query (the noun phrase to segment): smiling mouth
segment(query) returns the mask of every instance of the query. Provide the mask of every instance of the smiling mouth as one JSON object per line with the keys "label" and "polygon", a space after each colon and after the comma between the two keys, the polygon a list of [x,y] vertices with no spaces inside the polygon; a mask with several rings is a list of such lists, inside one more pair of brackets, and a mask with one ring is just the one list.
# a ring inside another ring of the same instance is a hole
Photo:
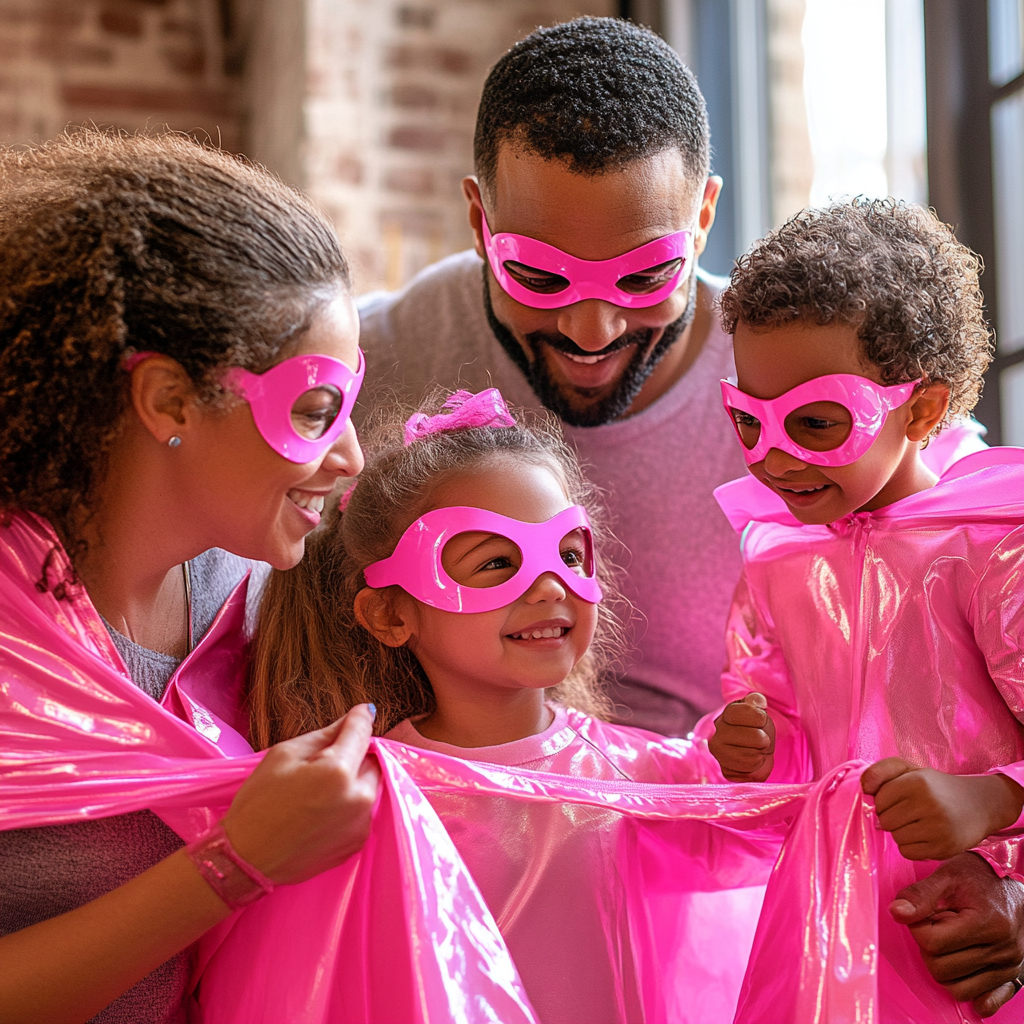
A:
{"label": "smiling mouth", "polygon": [[796,494],[806,494],[815,493],[823,490],[829,485],[825,484],[801,488],[797,487],[785,487],[779,484],[775,484],[778,490]]}
{"label": "smiling mouth", "polygon": [[609,352],[590,355],[580,355],[559,350],[557,350],[561,356],[579,365],[594,365],[610,358],[620,352],[624,352],[628,348],[634,348],[633,344],[625,347],[615,349]]}
{"label": "smiling mouth", "polygon": [[569,631],[569,627],[548,627],[541,629],[530,629],[509,635],[510,639],[526,640],[552,638],[559,638],[565,635]]}
{"label": "smiling mouth", "polygon": [[315,494],[298,490],[292,490],[288,492],[287,497],[294,503],[300,507],[315,512],[319,514],[323,512],[326,496],[322,494]]}

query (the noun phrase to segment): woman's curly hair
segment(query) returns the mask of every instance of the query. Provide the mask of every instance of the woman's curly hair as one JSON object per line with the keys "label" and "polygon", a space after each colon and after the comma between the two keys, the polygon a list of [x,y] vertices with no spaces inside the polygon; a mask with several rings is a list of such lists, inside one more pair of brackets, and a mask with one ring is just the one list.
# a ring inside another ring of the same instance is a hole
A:
{"label": "woman's curly hair", "polygon": [[[375,732],[381,735],[406,718],[429,713],[436,707],[431,683],[408,647],[390,648],[379,641],[356,620],[353,601],[365,585],[364,570],[370,564],[391,555],[404,531],[431,506],[433,493],[452,474],[481,472],[504,461],[548,467],[558,475],[569,501],[587,508],[593,528],[597,570],[604,596],[598,608],[598,628],[590,649],[566,680],[548,692],[550,698],[597,717],[608,718],[613,708],[603,688],[626,644],[631,608],[617,589],[617,573],[606,558],[611,539],[598,491],[585,477],[575,455],[562,438],[557,419],[550,413],[515,414],[515,427],[455,429],[431,433],[406,446],[403,425],[411,410],[384,400],[360,433],[367,464],[341,510],[331,510],[307,541],[305,558],[291,570],[273,572],[262,599],[251,659],[248,695],[252,742],[257,749],[329,724],[362,700],[376,704]],[[442,392],[436,392],[419,409],[434,415],[446,406]]]}
{"label": "woman's curly hair", "polygon": [[884,384],[904,383],[918,378],[950,386],[948,419],[968,413],[979,400],[985,371],[993,356],[992,336],[983,314],[984,299],[978,283],[982,261],[927,209],[902,202],[859,198],[822,209],[805,209],[757,243],[737,261],[728,286],[719,299],[724,329],[732,335],[739,321],[754,329],[774,328],[800,319],[821,325],[839,323],[855,326],[866,358],[879,368]]}
{"label": "woman's curly hair", "polygon": [[121,363],[131,351],[153,350],[177,360],[193,380],[199,400],[211,402],[223,397],[216,378],[226,364],[261,371],[276,361],[283,346],[305,331],[318,309],[349,282],[348,268],[331,225],[304,197],[266,171],[180,135],[129,136],[83,130],[30,150],[0,150],[0,510],[25,509],[47,518],[71,542],[104,474],[105,456],[127,406],[130,380]]}

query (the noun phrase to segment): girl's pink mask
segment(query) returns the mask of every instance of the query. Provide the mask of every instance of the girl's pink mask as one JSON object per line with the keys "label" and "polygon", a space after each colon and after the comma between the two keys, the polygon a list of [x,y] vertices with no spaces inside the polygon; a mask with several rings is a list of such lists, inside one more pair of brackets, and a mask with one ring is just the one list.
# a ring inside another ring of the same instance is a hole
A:
{"label": "girl's pink mask", "polygon": [[[320,458],[346,429],[365,374],[365,359],[360,349],[357,371],[353,372],[344,362],[330,356],[315,354],[293,356],[259,375],[238,367],[230,368],[222,378],[223,385],[248,402],[257,428],[263,438],[275,452],[294,463],[308,463]],[[303,414],[295,405],[304,394],[321,388],[334,395],[334,402],[321,411],[322,423],[313,422],[305,434],[296,429],[296,419],[301,423]]]}
{"label": "girl's pink mask", "polygon": [[[598,603],[603,596],[596,578],[590,521],[583,506],[574,505],[543,523],[522,522],[484,509],[457,506],[433,510],[415,521],[403,534],[391,556],[368,566],[364,572],[367,585],[373,588],[397,585],[419,601],[441,610],[458,613],[476,613],[492,611],[510,604],[524,595],[541,575],[553,572],[569,590],[588,603]],[[442,561],[443,548],[456,535],[471,531],[481,531],[507,538],[519,548],[523,560],[512,578],[494,587],[472,587],[458,584],[445,571]],[[582,530],[587,541],[586,575],[576,574],[561,558],[560,541],[575,530]]]}
{"label": "girl's pink mask", "polygon": [[[254,421],[261,436],[275,452],[292,462],[301,464],[315,461],[337,440],[347,426],[365,374],[365,361],[360,349],[358,368],[354,373],[343,361],[321,354],[298,355],[285,360],[259,375],[238,367],[228,368],[221,380],[223,385],[250,405]],[[299,399],[308,392],[320,389],[334,393],[335,402],[321,409],[322,431],[314,422],[304,435],[296,429],[295,418],[302,419],[302,411],[295,408]],[[128,356],[121,363],[122,369],[130,373],[141,362],[160,353],[141,350]]]}
{"label": "girl's pink mask", "polygon": [[[622,307],[641,308],[653,306],[667,298],[678,286],[693,254],[693,233],[687,230],[671,233],[611,259],[600,261],[583,260],[531,237],[510,233],[491,234],[486,216],[481,209],[484,241],[490,267],[503,290],[515,300],[530,307],[544,309],[558,308],[589,299],[600,299]],[[623,279],[677,259],[681,261],[678,268],[660,287],[650,293],[636,294],[619,287]],[[516,262],[565,280],[565,286],[557,292],[538,292],[516,281],[505,267],[506,261]]]}
{"label": "girl's pink mask", "polygon": [[[832,374],[806,381],[772,400],[757,399],[740,390],[731,380],[721,380],[723,403],[737,431],[747,464],[751,465],[762,461],[773,447],[812,465],[832,467],[848,465],[862,457],[874,442],[890,411],[899,407],[909,400],[921,379],[887,388],[861,376],[850,374]],[[804,447],[791,438],[785,426],[786,417],[801,407],[815,402],[832,402],[844,407],[850,414],[852,426],[844,441],[829,450],[816,450]],[[760,423],[756,444],[747,447],[733,411],[749,414]]]}

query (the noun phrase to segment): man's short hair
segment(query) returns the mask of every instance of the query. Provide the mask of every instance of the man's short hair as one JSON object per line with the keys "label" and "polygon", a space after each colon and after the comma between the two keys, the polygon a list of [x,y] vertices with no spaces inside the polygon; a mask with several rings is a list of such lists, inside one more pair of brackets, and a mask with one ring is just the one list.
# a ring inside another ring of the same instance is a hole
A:
{"label": "man's short hair", "polygon": [[499,147],[509,141],[546,159],[562,160],[576,174],[595,175],[623,167],[632,161],[675,148],[681,153],[687,175],[702,186],[709,169],[710,145],[706,106],[694,77],[673,49],[650,30],[613,18],[582,17],[553,27],[538,29],[512,47],[493,67],[483,88],[475,132],[474,153],[477,176],[486,191],[494,188]]}

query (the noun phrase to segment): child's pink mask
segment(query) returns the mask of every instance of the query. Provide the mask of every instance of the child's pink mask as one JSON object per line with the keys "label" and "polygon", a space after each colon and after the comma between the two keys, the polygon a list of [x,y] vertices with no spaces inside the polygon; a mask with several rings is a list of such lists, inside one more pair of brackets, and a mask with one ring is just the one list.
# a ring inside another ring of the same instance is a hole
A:
{"label": "child's pink mask", "polygon": [[[364,574],[368,587],[377,588],[396,585],[424,604],[446,611],[458,613],[476,613],[492,611],[510,604],[523,596],[540,576],[546,573],[554,573],[568,589],[588,603],[598,603],[603,596],[595,574],[591,525],[585,509],[575,504],[543,523],[522,522],[484,509],[457,506],[438,509],[427,513],[413,523],[401,537],[392,555],[367,567]],[[442,554],[447,543],[458,535],[470,531],[482,531],[509,539],[521,551],[521,565],[512,578],[493,587],[473,587],[459,584],[448,575],[442,563]],[[573,571],[563,560],[560,546],[563,539],[576,530],[584,532],[587,550],[583,576]]]}
{"label": "child's pink mask", "polygon": [[[341,360],[322,354],[298,355],[282,361],[260,375],[238,367],[229,368],[221,378],[222,385],[249,403],[258,432],[275,452],[294,463],[308,463],[320,458],[346,429],[365,374],[365,358],[359,349],[357,370],[353,371]],[[120,365],[129,373],[142,361],[159,353],[143,351],[128,356]]]}
{"label": "child's pink mask", "polygon": [[[812,465],[835,467],[853,463],[864,455],[877,437],[890,411],[899,407],[909,400],[921,379],[887,388],[861,376],[850,374],[832,374],[806,381],[772,400],[757,399],[740,390],[731,380],[721,380],[723,403],[737,431],[748,466],[762,461],[774,447]],[[808,448],[795,441],[786,428],[786,419],[801,407],[820,402],[837,403],[849,412],[851,423],[850,431],[838,441],[822,433],[822,448]],[[741,425],[736,414],[746,414],[757,422]],[[749,447],[742,431],[747,430],[748,441],[756,430],[756,441]]]}
{"label": "child's pink mask", "polygon": [[[671,233],[611,259],[599,261],[579,259],[553,246],[527,236],[503,232],[492,236],[486,216],[482,211],[482,227],[489,264],[502,289],[516,301],[533,308],[548,309],[562,307],[588,299],[600,299],[622,307],[640,308],[653,306],[667,298],[677,287],[693,255],[693,233],[687,230]],[[516,280],[505,266],[507,262],[519,263],[558,280],[550,282],[558,290],[537,291]],[[677,260],[679,265],[652,291],[641,290],[645,283],[628,281],[630,277]]]}

